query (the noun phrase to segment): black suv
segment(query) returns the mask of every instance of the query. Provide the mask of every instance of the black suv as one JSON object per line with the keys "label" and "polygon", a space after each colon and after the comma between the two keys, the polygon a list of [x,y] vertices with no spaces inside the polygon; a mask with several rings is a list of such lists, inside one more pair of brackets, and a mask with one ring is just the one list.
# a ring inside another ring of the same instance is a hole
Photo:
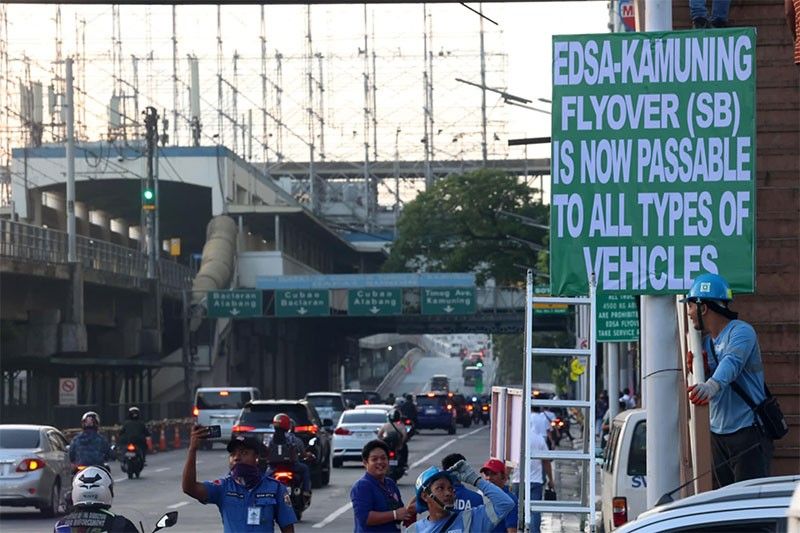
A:
{"label": "black suv", "polygon": [[457,393],[456,394],[450,393],[453,407],[456,411],[456,422],[466,428],[470,427],[472,423],[472,405],[463,394]]}
{"label": "black suv", "polygon": [[232,435],[246,435],[254,437],[260,440],[266,445],[274,432],[272,421],[275,416],[280,413],[286,413],[295,423],[294,433],[305,443],[307,449],[311,450],[317,458],[316,462],[309,463],[312,487],[319,488],[329,484],[331,471],[331,444],[330,435],[323,428],[325,422],[332,426],[332,420],[321,420],[313,405],[305,400],[255,400],[247,403],[243,408],[232,429]]}

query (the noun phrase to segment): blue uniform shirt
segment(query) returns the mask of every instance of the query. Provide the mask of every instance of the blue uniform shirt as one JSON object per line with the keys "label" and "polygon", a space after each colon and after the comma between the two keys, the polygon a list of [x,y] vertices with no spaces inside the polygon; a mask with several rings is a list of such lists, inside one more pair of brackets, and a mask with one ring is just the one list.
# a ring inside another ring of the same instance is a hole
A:
{"label": "blue uniform shirt", "polygon": [[[465,533],[474,532],[485,532],[490,531],[499,523],[503,523],[504,518],[509,514],[514,506],[514,501],[502,490],[490,482],[480,479],[477,486],[483,493],[488,501],[476,508],[459,512],[448,531],[456,531]],[[439,533],[451,516],[447,516],[437,521],[432,521],[426,518],[416,522],[406,531],[422,533]]]}
{"label": "blue uniform shirt", "polygon": [[376,478],[365,472],[363,477],[356,481],[351,489],[350,496],[353,506],[355,525],[354,529],[355,533],[366,532],[396,532],[400,530],[396,522],[390,522],[373,526],[367,526],[367,517],[371,511],[384,512],[404,507],[401,496],[396,484],[392,479],[385,477],[383,487]]}
{"label": "blue uniform shirt", "polygon": [[[274,532],[274,521],[278,523],[280,527],[285,527],[297,521],[289,496],[284,485],[269,476],[264,476],[256,487],[249,489],[235,482],[232,477],[228,476],[217,480],[202,482],[208,493],[208,499],[205,503],[213,503],[218,507],[223,523],[225,533],[256,532]],[[260,509],[260,523],[256,525],[248,525],[248,519],[249,509],[254,507]]]}
{"label": "blue uniform shirt", "polygon": [[[478,493],[468,488],[459,482],[454,483],[455,499],[454,505],[456,511],[461,511],[471,509],[483,505],[484,501],[482,496]],[[420,500],[417,500],[416,505],[416,510],[417,514],[423,514],[427,509]]]}
{"label": "blue uniform shirt", "polygon": [[518,498],[505,486],[502,490],[514,501],[514,505],[511,511],[492,529],[492,533],[505,533],[508,528],[517,528],[518,516]]}
{"label": "blue uniform shirt", "polygon": [[95,430],[84,430],[73,438],[70,443],[69,454],[70,461],[75,464],[90,466],[101,466],[112,457],[110,446],[106,438]]}
{"label": "blue uniform shirt", "polygon": [[728,434],[753,425],[755,416],[752,410],[729,385],[735,381],[757,406],[765,399],[763,366],[759,347],[755,331],[750,324],[739,320],[732,320],[720,333],[718,337],[713,339],[716,358],[710,349],[711,336],[705,336],[703,345],[708,355],[708,362],[712,372],[712,378],[720,384],[721,388],[718,394],[710,400],[710,430],[716,434]]}

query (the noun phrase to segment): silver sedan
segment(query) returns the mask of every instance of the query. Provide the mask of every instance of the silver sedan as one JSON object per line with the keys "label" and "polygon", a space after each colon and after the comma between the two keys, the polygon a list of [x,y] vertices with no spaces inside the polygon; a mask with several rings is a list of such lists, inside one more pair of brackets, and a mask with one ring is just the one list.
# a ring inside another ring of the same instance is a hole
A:
{"label": "silver sedan", "polygon": [[35,506],[46,516],[50,517],[62,512],[63,493],[71,488],[71,466],[67,451],[67,441],[61,432],[54,427],[46,426],[14,424],[1,424],[0,429],[0,505],[20,507]]}

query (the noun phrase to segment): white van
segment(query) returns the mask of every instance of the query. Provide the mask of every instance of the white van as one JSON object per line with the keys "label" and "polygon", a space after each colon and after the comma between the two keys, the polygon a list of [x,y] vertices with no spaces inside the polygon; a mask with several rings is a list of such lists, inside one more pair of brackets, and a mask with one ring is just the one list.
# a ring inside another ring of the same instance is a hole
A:
{"label": "white van", "polygon": [[230,440],[232,431],[232,426],[246,403],[260,398],[260,393],[258,389],[253,387],[203,387],[196,390],[193,414],[196,419],[196,423],[203,426],[216,425],[221,426],[221,438],[208,441],[207,448],[214,442],[226,442]]}
{"label": "white van", "polygon": [[603,461],[601,474],[602,486],[602,530],[607,533],[616,529],[624,524],[637,518],[639,514],[647,510],[646,445],[646,409],[631,409],[619,413],[612,422]]}

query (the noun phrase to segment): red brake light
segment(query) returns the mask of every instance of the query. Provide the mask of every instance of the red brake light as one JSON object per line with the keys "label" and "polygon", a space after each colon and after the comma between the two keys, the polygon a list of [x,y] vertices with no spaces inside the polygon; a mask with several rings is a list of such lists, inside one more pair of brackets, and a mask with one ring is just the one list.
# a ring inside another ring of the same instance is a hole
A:
{"label": "red brake light", "polygon": [[394,450],[390,450],[389,453],[389,459],[391,459],[395,458],[396,454],[396,453]]}
{"label": "red brake light", "polygon": [[256,428],[255,426],[243,425],[234,425],[232,428],[232,432],[250,432],[255,430]]}
{"label": "red brake light", "polygon": [[18,465],[16,469],[17,472],[31,472],[43,468],[45,464],[42,460],[33,458],[26,458],[21,461]]}
{"label": "red brake light", "polygon": [[337,427],[334,431],[334,434],[339,435],[349,435],[352,433],[349,429],[341,427]]}
{"label": "red brake light", "polygon": [[369,405],[370,403],[371,402],[367,399],[365,399],[364,402],[365,405]]}
{"label": "red brake light", "polygon": [[273,472],[273,476],[276,480],[281,481],[291,481],[293,478],[293,473],[290,471],[279,471],[274,473]]}
{"label": "red brake light", "polygon": [[625,524],[628,520],[627,506],[627,502],[625,497],[616,497],[612,499],[612,507],[613,523],[615,527]]}
{"label": "red brake light", "polygon": [[407,425],[411,425],[411,419],[407,419],[409,418],[405,419],[405,424]]}
{"label": "red brake light", "polygon": [[199,416],[199,408],[196,406],[195,406],[192,411],[192,415],[195,417]]}
{"label": "red brake light", "polygon": [[134,444],[133,443],[129,443],[127,446],[127,451],[128,451],[132,452],[136,450],[136,448]]}
{"label": "red brake light", "polygon": [[313,434],[316,434],[318,431],[318,427],[315,425],[308,425],[304,426],[296,426],[295,430],[295,433],[305,432]]}

